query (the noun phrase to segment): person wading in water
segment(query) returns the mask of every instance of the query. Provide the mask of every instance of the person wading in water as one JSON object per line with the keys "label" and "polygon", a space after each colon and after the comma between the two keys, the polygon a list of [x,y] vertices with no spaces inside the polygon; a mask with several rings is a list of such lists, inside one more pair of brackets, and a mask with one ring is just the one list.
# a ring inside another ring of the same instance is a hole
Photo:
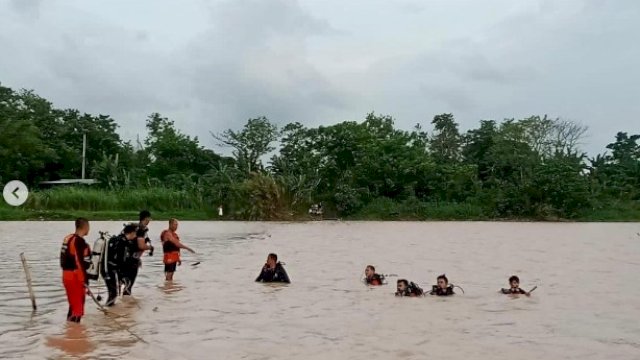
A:
{"label": "person wading in water", "polygon": [[119,291],[118,286],[119,279],[122,279],[122,271],[124,267],[127,248],[132,241],[136,239],[137,224],[131,224],[125,226],[121,234],[110,238],[107,242],[106,247],[107,248],[104,263],[101,270],[104,281],[108,291],[108,298],[105,306],[114,306]]}
{"label": "person wading in water", "polygon": [[258,282],[277,282],[290,283],[289,277],[282,264],[277,260],[278,258],[276,254],[272,253],[268,255],[266,263],[263,267],[259,275],[255,281]]}
{"label": "person wading in water", "polygon": [[140,220],[136,233],[136,238],[128,243],[127,250],[124,263],[122,267],[122,279],[121,281],[124,286],[123,295],[131,295],[132,288],[136,280],[139,269],[142,265],[141,260],[144,251],[149,250],[149,255],[152,256],[154,249],[148,236],[148,227],[147,227],[151,220],[151,215],[149,211],[145,210],[140,212],[139,218]]}
{"label": "person wading in water", "polygon": [[84,313],[84,309],[86,290],[86,286],[88,286],[88,279],[86,271],[91,262],[91,253],[90,248],[84,238],[90,231],[89,221],[84,218],[78,218],[75,222],[75,232],[65,237],[61,248],[60,257],[60,262],[62,270],[62,278],[69,305],[67,316],[67,321],[79,323]]}
{"label": "person wading in water", "polygon": [[365,270],[365,282],[367,285],[376,286],[383,285],[384,281],[384,276],[380,275],[375,272],[375,267],[372,265],[368,265]]}
{"label": "person wading in water", "polygon": [[186,249],[192,253],[196,252],[182,243],[177,233],[176,233],[179,224],[177,219],[173,218],[169,220],[169,228],[165,230],[161,233],[161,240],[163,248],[163,261],[166,281],[172,281],[177,266],[181,264],[180,253],[180,249]]}

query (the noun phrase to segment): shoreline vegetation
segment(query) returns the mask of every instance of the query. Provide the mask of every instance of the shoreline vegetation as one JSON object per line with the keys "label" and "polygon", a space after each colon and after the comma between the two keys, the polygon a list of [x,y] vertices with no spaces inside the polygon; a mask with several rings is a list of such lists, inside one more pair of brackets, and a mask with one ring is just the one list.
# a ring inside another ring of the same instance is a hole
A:
{"label": "shoreline vegetation", "polygon": [[140,209],[151,209],[154,220],[166,220],[174,217],[187,221],[262,221],[267,220],[297,222],[325,220],[364,221],[448,221],[539,222],[640,222],[640,202],[615,203],[600,209],[585,209],[572,218],[549,217],[494,217],[487,215],[487,210],[478,204],[462,203],[431,203],[411,201],[396,201],[387,198],[377,199],[355,213],[343,217],[331,210],[322,216],[312,216],[304,211],[288,214],[275,219],[248,219],[243,213],[225,213],[220,217],[216,208],[185,198],[186,194],[167,194],[165,189],[149,189],[138,191],[112,191],[87,187],[83,188],[69,187],[33,192],[26,203],[21,207],[0,206],[0,221],[70,221],[81,216],[96,221],[134,221]]}
{"label": "shoreline vegetation", "polygon": [[[70,220],[80,216],[95,220],[132,220],[140,209],[149,209],[157,220],[176,217],[186,220],[310,221],[309,208],[321,203],[324,219],[368,220],[601,221],[640,221],[640,134],[612,131],[612,141],[601,154],[590,156],[580,149],[588,129],[576,122],[544,116],[531,116],[523,119],[481,120],[477,127],[461,132],[453,114],[440,114],[408,130],[397,127],[393,116],[370,113],[361,121],[347,121],[311,127],[295,122],[286,124],[261,116],[249,119],[241,126],[210,135],[209,141],[230,149],[231,156],[222,155],[202,145],[200,139],[181,132],[173,121],[155,112],[140,121],[146,124],[146,132],[135,141],[125,141],[118,135],[118,122],[107,115],[90,115],[75,109],[58,109],[50,102],[29,90],[14,90],[0,85],[0,187],[12,180],[22,180],[31,190],[28,201],[19,208],[12,208],[0,201],[0,220]],[[81,178],[94,180],[92,185],[68,185]],[[51,185],[51,181],[73,179],[65,185]],[[218,217],[218,206],[223,206],[224,216]],[[86,155],[83,159],[83,137],[86,141]]]}
{"label": "shoreline vegetation", "polygon": [[[635,209],[633,213],[627,212],[623,213],[608,211],[604,211],[573,219],[547,218],[494,218],[480,217],[474,218],[445,215],[437,215],[430,217],[424,216],[395,214],[361,215],[356,214],[345,218],[300,216],[294,216],[287,220],[270,220],[276,222],[293,222],[328,221],[351,221],[414,222],[458,221],[487,222],[546,222],[569,223],[604,222],[611,223],[640,222],[640,210]],[[0,208],[0,223],[4,221],[72,221],[79,217],[84,217],[94,221],[136,221],[137,211],[74,211],[52,210],[29,210],[23,209],[17,210]],[[183,221],[228,221],[249,222],[266,220],[247,220],[224,217],[212,216],[203,211],[190,211],[186,212],[153,212],[154,221],[163,221],[172,218],[177,218]]]}

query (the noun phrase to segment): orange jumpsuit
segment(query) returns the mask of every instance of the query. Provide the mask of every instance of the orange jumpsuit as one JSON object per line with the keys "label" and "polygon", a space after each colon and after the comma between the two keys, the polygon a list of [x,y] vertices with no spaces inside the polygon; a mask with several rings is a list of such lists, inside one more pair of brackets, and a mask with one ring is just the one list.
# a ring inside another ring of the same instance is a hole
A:
{"label": "orange jumpsuit", "polygon": [[90,263],[91,254],[89,246],[83,238],[75,234],[70,234],[64,238],[61,250],[60,257],[62,272],[62,278],[66,293],[69,306],[67,317],[67,321],[79,322],[84,313],[85,296],[86,294],[85,286],[88,282],[86,271]]}

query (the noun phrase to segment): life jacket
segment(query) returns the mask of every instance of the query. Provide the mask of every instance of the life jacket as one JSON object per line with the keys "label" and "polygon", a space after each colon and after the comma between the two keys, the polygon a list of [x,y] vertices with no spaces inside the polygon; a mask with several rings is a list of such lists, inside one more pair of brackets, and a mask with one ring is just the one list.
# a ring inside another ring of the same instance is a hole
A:
{"label": "life jacket", "polygon": [[451,285],[447,286],[444,290],[438,286],[437,285],[433,285],[432,287],[432,291],[429,293],[432,295],[443,296],[447,296],[454,295],[453,286]]}
{"label": "life jacket", "polygon": [[71,271],[80,270],[82,280],[86,280],[86,270],[89,266],[91,259],[91,254],[89,246],[83,238],[75,234],[70,234],[64,238],[60,254],[60,264],[63,271]]}
{"label": "life jacket", "polygon": [[503,288],[501,290],[503,294],[527,294],[527,292],[520,288],[516,288],[516,289],[511,288],[507,289]]}
{"label": "life jacket", "polygon": [[172,264],[180,261],[180,248],[173,243],[165,238],[170,237],[179,242],[180,240],[179,236],[175,233],[167,229],[161,233],[161,238],[163,250],[163,262],[166,264]]}
{"label": "life jacket", "polygon": [[377,286],[379,285],[383,285],[384,281],[384,275],[376,274],[375,274],[370,278],[372,279],[366,278],[365,280],[368,285]]}

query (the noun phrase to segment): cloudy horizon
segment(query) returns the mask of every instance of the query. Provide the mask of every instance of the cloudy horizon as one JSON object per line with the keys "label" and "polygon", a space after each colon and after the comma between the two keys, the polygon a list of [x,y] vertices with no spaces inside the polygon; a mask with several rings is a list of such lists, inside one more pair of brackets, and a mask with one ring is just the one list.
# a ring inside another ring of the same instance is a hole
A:
{"label": "cloudy horizon", "polygon": [[139,1],[86,2],[79,0],[0,0],[3,21],[0,25],[0,85],[31,89],[60,108],[75,108],[88,113],[110,115],[118,122],[123,139],[134,139],[137,133],[144,137],[144,122],[149,113],[158,112],[176,122],[176,126],[208,147],[216,147],[209,133],[242,126],[249,117],[265,116],[280,125],[297,121],[309,126],[352,120],[362,121],[369,111],[394,116],[398,128],[409,129],[419,122],[428,130],[434,114],[453,113],[463,131],[477,127],[480,119],[522,118],[537,114],[571,120],[590,127],[583,149],[591,155],[602,153],[618,131],[639,133],[640,53],[637,37],[640,32],[640,1],[534,0],[518,2],[505,0],[477,1],[313,1],[309,0]]}

